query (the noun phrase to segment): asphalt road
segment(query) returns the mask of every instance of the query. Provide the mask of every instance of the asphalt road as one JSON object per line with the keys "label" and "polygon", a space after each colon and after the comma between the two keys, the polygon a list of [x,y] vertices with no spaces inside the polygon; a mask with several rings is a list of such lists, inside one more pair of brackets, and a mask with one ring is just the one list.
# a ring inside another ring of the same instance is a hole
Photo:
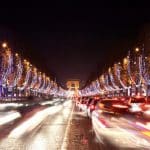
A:
{"label": "asphalt road", "polygon": [[92,149],[97,150],[95,143],[93,143],[94,139],[90,120],[86,116],[86,114],[77,110],[71,100],[69,100],[61,104],[49,107],[45,106],[38,106],[32,108],[27,111],[22,113],[22,117],[15,120],[7,124],[0,127],[0,150],[66,150],[64,149],[73,150],[85,150]]}
{"label": "asphalt road", "polygon": [[[109,149],[119,150],[121,144],[132,145],[132,139],[125,141],[123,137],[118,136],[124,135],[125,131],[129,132],[132,130],[133,134],[133,130],[136,136],[139,131],[141,132],[141,127],[139,130],[139,127],[135,128],[131,123],[129,124],[128,120],[120,118],[114,118],[110,120],[110,124],[115,128],[101,129],[99,128],[101,133],[100,137],[107,135],[107,139],[103,139],[103,143],[97,138],[92,126],[91,119],[88,118],[86,113],[79,110],[78,109],[71,100],[67,100],[66,102],[62,103],[57,103],[53,106],[36,106],[26,110],[20,111],[21,117],[19,117],[9,123],[0,126],[0,150],[111,150]],[[115,138],[122,139],[122,143],[118,143],[117,147],[113,147],[114,142]],[[116,129],[120,129],[120,127],[128,129],[121,130],[122,133],[117,134]],[[125,134],[132,137],[131,134]],[[137,146],[134,148],[138,150]],[[104,118],[107,120],[107,117]]]}
{"label": "asphalt road", "polygon": [[65,102],[65,103],[51,107],[41,106],[43,107],[38,107],[34,108],[25,114],[23,114],[22,118],[10,123],[7,125],[1,127],[1,133],[0,149],[3,150],[50,150],[61,149],[61,147],[66,129],[68,124],[68,121],[70,117],[72,109],[72,102],[70,101]]}

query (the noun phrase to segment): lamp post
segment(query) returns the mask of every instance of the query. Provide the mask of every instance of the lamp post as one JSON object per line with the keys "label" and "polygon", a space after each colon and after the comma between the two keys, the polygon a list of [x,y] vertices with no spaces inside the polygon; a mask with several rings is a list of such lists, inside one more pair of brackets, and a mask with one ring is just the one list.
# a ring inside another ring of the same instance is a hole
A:
{"label": "lamp post", "polygon": [[[2,59],[3,59],[3,61],[2,64],[3,66],[2,66],[2,70],[1,70],[4,75],[4,76],[2,76],[1,81],[2,81],[1,83],[3,84],[4,86],[2,86],[2,90],[4,92],[4,97],[6,97],[7,94],[7,92],[8,91],[7,88],[8,88],[8,85],[7,85],[7,79],[3,80],[4,77],[5,75],[5,73],[4,73],[6,71],[6,68],[5,67],[6,67],[6,62],[5,62],[7,59],[5,58],[6,57],[6,50],[8,50],[8,46],[7,43],[5,42],[2,43],[2,48],[3,48],[2,55],[3,58]],[[3,83],[3,81],[5,82]],[[4,67],[4,68],[3,68]]]}
{"label": "lamp post", "polygon": [[[137,78],[137,83],[135,81],[135,90],[136,88],[135,94],[137,95],[139,92],[141,96],[141,84],[138,80],[141,80],[140,71],[140,56],[141,58],[140,49],[141,48],[137,47],[135,49],[135,62],[134,63],[135,67],[135,71],[134,69],[135,73],[135,78]],[[137,71],[139,72],[136,72]]]}

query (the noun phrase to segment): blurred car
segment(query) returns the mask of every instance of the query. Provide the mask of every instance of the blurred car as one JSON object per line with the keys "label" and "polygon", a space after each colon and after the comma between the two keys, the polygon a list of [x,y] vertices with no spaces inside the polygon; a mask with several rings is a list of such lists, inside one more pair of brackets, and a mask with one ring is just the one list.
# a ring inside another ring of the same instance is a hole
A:
{"label": "blurred car", "polygon": [[77,99],[76,98],[75,104],[78,108],[78,105],[81,103],[79,102],[83,99],[80,97]]}
{"label": "blurred car", "polygon": [[135,97],[130,98],[129,102],[128,100],[128,103],[130,107],[129,108],[129,112],[132,114],[134,114],[139,115],[137,114],[141,115],[143,113],[142,104],[143,106],[146,102],[146,101],[145,97],[140,96],[137,96]]}
{"label": "blurred car", "polygon": [[86,105],[88,98],[86,97],[82,97],[77,105],[77,108],[78,106],[79,110],[83,110],[82,111],[86,109]]}
{"label": "blurred car", "polygon": [[98,109],[99,109],[104,112],[113,113],[124,113],[128,111],[129,107],[129,105],[124,101],[122,101],[118,99],[104,99],[98,103]]}
{"label": "blurred car", "polygon": [[90,97],[87,99],[87,100],[83,111],[87,112],[87,110],[90,104],[94,98]]}
{"label": "blurred car", "polygon": [[92,99],[88,97],[85,97],[83,100],[83,101],[80,107],[82,111],[87,112],[87,108],[90,103]]}
{"label": "blurred car", "polygon": [[92,99],[92,100],[87,109],[87,113],[90,118],[92,113],[95,109],[97,104],[101,99]]}
{"label": "blurred car", "polygon": [[142,110],[143,114],[143,117],[146,119],[150,119],[150,102],[149,101],[145,101],[147,102],[140,105],[142,106],[140,106]]}
{"label": "blurred car", "polygon": [[[148,135],[146,140],[145,138],[143,141],[143,133],[146,134],[150,133],[148,132],[150,131],[144,132],[147,130],[143,129],[143,126],[139,126],[136,122],[130,121],[129,118],[125,118],[121,116],[117,116],[112,113],[105,112],[100,109],[97,109],[92,112],[92,117],[91,115],[92,121],[92,127],[98,142],[103,146],[102,149],[113,149],[117,150],[124,149],[128,150],[129,149],[149,149],[150,144]],[[136,131],[135,129],[136,127]],[[142,132],[141,130],[142,128]]]}

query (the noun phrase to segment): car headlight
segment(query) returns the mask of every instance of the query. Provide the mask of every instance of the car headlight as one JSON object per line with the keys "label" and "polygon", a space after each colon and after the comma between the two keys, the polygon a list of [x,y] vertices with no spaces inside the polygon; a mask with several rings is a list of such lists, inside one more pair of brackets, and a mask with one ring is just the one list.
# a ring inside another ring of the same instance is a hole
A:
{"label": "car headlight", "polygon": [[129,110],[132,112],[138,112],[142,111],[142,110],[138,104],[131,104],[131,108]]}

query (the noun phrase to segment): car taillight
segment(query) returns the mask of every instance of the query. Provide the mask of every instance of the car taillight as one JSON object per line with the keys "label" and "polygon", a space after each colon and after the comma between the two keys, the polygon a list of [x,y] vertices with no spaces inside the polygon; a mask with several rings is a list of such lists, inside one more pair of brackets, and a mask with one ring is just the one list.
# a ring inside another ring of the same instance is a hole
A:
{"label": "car taillight", "polygon": [[114,106],[112,107],[123,108],[128,108],[128,106],[119,104],[115,104],[111,106]]}
{"label": "car taillight", "polygon": [[143,113],[150,116],[150,110],[148,110]]}
{"label": "car taillight", "polygon": [[92,106],[91,104],[90,109],[94,109],[95,108],[93,104]]}
{"label": "car taillight", "polygon": [[145,108],[150,108],[150,104],[145,104]]}

